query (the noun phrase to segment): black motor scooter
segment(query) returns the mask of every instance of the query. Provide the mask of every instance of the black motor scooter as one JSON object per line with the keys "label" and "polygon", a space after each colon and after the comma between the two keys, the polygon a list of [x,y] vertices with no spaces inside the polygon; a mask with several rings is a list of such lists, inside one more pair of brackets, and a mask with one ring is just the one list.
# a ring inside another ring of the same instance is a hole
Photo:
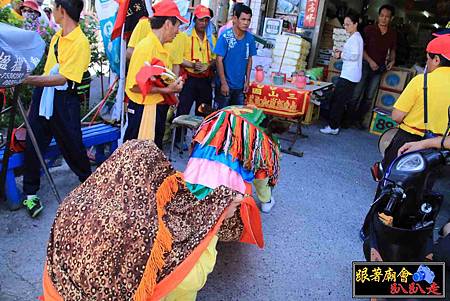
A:
{"label": "black motor scooter", "polygon": [[[376,199],[372,204],[364,222],[363,230],[365,235],[363,247],[365,258],[369,261],[423,261],[432,250],[433,242],[433,231],[436,219],[443,201],[443,195],[431,191],[433,174],[442,166],[450,165],[450,150],[436,149],[426,149],[399,156],[389,167],[385,173],[380,185],[379,193]],[[448,134],[450,126],[450,106],[449,108],[449,126],[444,137]]]}

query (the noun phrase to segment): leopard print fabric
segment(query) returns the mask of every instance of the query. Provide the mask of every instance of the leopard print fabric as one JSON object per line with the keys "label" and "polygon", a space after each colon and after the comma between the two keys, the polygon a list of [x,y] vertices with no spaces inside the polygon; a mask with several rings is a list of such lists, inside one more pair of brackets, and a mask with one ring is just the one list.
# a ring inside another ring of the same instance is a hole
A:
{"label": "leopard print fabric", "polygon": [[240,241],[244,228],[240,213],[240,206],[239,206],[232,217],[228,219],[227,219],[223,222],[217,235],[219,240],[225,242]]}
{"label": "leopard print fabric", "polygon": [[[171,231],[174,237],[172,250],[165,259],[166,265],[158,276],[157,282],[163,279],[173,271],[185,258],[189,256],[203,239],[216,224],[224,210],[238,193],[223,186],[217,188],[208,196],[200,202],[197,201],[193,202],[192,198],[184,197],[179,197],[184,201],[176,203],[172,202],[166,207],[167,214],[165,223]],[[185,195],[192,195],[187,189],[178,194]]]}
{"label": "leopard print fabric", "polygon": [[[131,300],[142,278],[156,235],[158,226],[155,196],[158,188],[164,179],[175,172],[168,161],[152,142],[133,140],[124,144],[81,185],[69,194],[59,208],[51,232],[47,252],[47,270],[55,288],[64,300]],[[236,193],[225,187],[219,187],[203,202],[198,202],[183,184],[179,184],[179,190],[166,207],[165,223],[172,233],[173,239],[173,249],[165,258],[166,264],[158,276],[157,283],[169,275],[198,245],[214,226]]]}

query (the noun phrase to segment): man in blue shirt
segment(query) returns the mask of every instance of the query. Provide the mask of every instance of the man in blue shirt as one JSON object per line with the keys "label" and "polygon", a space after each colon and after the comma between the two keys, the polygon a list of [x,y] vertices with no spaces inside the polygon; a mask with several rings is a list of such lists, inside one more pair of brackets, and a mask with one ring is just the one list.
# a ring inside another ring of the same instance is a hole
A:
{"label": "man in blue shirt", "polygon": [[252,56],[256,55],[256,46],[254,37],[248,30],[251,21],[252,11],[247,5],[241,5],[235,8],[233,18],[233,27],[224,31],[218,40],[214,51],[217,56],[217,68],[218,76],[216,79],[216,102],[219,109],[231,105],[244,105],[244,95],[247,91],[249,83],[252,64]]}

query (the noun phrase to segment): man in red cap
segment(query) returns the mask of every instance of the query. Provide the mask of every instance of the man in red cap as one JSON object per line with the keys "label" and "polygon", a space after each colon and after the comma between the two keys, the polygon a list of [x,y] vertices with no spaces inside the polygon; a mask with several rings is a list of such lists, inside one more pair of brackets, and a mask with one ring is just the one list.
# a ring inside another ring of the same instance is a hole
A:
{"label": "man in red cap", "polygon": [[194,17],[193,22],[190,27],[186,30],[186,34],[183,66],[187,75],[185,84],[179,96],[180,102],[177,111],[177,116],[189,114],[194,101],[196,102],[195,113],[197,116],[199,114],[198,109],[201,104],[206,103],[211,105],[212,99],[212,92],[211,79],[212,79],[215,57],[213,50],[216,43],[216,39],[213,34],[210,24],[211,14],[210,9],[202,5],[197,5],[193,13]]}
{"label": "man in red cap", "polygon": [[405,143],[422,140],[424,138],[430,138],[434,136],[442,136],[446,129],[448,122],[446,113],[450,103],[449,91],[450,81],[450,34],[436,36],[428,45],[426,49],[427,61],[425,74],[418,75],[411,80],[396,102],[392,113],[392,117],[399,125],[399,130],[392,140],[385,152],[385,156],[382,163],[384,170],[388,167],[393,160],[397,157],[398,151]]}
{"label": "man in red cap", "polygon": [[146,62],[150,62],[155,58],[163,62],[166,68],[172,69],[172,61],[168,50],[163,45],[172,41],[178,33],[180,24],[189,22],[181,16],[178,8],[174,1],[170,0],[162,0],[153,6],[154,14],[150,20],[151,26],[151,30],[145,38],[136,45],[131,58],[126,83],[126,93],[130,100],[128,107],[128,125],[124,137],[124,141],[137,138],[154,140],[158,147],[162,148],[162,142],[167,114],[167,109],[161,110],[159,108],[168,108],[168,106],[159,106],[158,111],[156,106],[164,101],[163,94],[179,93],[184,85],[181,78],[164,88],[153,86],[149,93],[144,98],[137,84],[136,77],[137,74]]}

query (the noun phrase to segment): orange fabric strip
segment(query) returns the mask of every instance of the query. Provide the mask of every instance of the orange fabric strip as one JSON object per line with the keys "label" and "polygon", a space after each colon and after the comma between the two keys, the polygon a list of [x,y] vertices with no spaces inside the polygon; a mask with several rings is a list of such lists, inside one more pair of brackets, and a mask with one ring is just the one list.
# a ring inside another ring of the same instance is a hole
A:
{"label": "orange fabric strip", "polygon": [[157,273],[162,270],[165,264],[164,258],[166,254],[172,250],[172,245],[173,239],[171,234],[164,222],[163,218],[165,214],[165,205],[170,202],[178,190],[179,184],[182,180],[182,174],[178,172],[165,179],[158,189],[156,194],[158,223],[158,229],[157,233],[144,273],[137,289],[133,297],[134,301],[146,301],[153,296],[153,292],[156,284]]}
{"label": "orange fabric strip", "polygon": [[45,264],[43,274],[43,300],[46,301],[64,301],[55,288],[49,275],[48,276],[47,264]]}
{"label": "orange fabric strip", "polygon": [[259,210],[253,198],[251,197],[246,197],[241,203],[240,212],[244,227],[242,235],[240,241],[245,243],[254,244],[260,248],[264,248],[264,240],[263,235],[261,218]]}
{"label": "orange fabric strip", "polygon": [[172,273],[165,278],[159,283],[157,284],[151,297],[148,301],[156,301],[162,298],[178,286],[184,279],[192,269],[206,248],[207,248],[213,237],[218,231],[223,221],[225,216],[225,211],[221,216],[218,221],[214,227],[197,247],[178,267],[174,269]]}

